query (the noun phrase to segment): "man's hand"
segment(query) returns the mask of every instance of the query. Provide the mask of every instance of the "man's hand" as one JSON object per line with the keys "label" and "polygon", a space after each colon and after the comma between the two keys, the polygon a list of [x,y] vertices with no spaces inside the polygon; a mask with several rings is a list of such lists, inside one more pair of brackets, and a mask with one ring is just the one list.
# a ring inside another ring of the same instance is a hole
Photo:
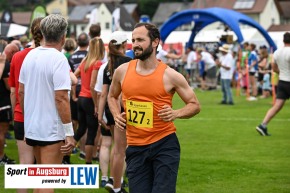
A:
{"label": "man's hand", "polygon": [[115,127],[121,129],[119,130],[124,131],[126,127],[126,113],[124,112],[116,116],[114,120],[115,122]]}
{"label": "man's hand", "polygon": [[73,136],[67,136],[65,140],[65,145],[60,147],[62,148],[60,149],[61,151],[64,155],[68,155],[71,154],[71,153],[73,149],[76,145],[76,141],[74,140]]}
{"label": "man's hand", "polygon": [[166,122],[173,121],[175,120],[177,116],[176,115],[175,111],[168,105],[164,105],[162,109],[158,112],[158,116],[164,121]]}

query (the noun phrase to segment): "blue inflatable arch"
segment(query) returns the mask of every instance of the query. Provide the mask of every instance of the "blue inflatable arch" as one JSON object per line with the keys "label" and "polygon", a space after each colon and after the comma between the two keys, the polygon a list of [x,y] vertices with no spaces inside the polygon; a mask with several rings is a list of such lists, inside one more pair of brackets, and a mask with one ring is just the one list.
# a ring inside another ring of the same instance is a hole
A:
{"label": "blue inflatable arch", "polygon": [[195,22],[191,35],[188,42],[192,46],[195,37],[198,32],[208,25],[213,23],[219,21],[227,25],[237,36],[237,40],[240,44],[244,42],[243,36],[240,29],[239,24],[245,24],[257,29],[263,36],[266,40],[273,51],[277,49],[276,45],[267,32],[264,28],[259,25],[256,21],[249,17],[241,13],[231,10],[222,8],[214,7],[215,8],[199,9],[191,9],[182,11],[177,13],[172,16],[161,26],[160,30],[161,40],[164,42],[171,32],[175,30],[179,26],[190,23],[193,21]]}

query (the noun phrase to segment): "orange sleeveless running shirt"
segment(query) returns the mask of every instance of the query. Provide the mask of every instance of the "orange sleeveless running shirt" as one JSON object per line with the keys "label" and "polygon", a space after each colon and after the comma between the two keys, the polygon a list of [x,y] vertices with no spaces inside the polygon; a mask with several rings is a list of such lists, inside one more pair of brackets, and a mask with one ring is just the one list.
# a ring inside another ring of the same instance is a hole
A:
{"label": "orange sleeveless running shirt", "polygon": [[126,114],[127,123],[126,130],[127,141],[128,145],[139,146],[151,144],[177,131],[173,122],[166,122],[159,118],[158,111],[165,105],[172,106],[172,99],[173,95],[165,91],[163,80],[163,76],[167,65],[160,61],[155,71],[148,75],[139,75],[136,71],[137,60],[130,60],[127,71],[124,80],[122,84],[122,98]]}

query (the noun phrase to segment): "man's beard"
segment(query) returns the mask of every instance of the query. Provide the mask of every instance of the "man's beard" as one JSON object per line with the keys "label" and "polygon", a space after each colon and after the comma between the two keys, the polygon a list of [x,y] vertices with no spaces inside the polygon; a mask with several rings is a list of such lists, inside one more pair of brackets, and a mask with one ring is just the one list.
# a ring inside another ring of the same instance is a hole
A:
{"label": "man's beard", "polygon": [[134,59],[139,59],[143,61],[150,57],[153,52],[153,48],[151,44],[150,46],[143,51],[144,50],[140,47],[138,47],[134,48],[134,54],[136,50],[138,50],[142,51],[142,53],[138,55],[135,54]]}

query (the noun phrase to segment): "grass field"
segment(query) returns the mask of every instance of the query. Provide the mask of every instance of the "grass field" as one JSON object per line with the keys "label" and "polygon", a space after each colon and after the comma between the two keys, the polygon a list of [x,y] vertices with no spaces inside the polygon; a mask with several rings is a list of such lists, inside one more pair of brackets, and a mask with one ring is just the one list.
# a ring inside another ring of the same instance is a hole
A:
{"label": "grass field", "polygon": [[[221,91],[212,91],[202,92],[196,89],[196,93],[201,104],[202,109],[199,115],[191,119],[185,120],[176,120],[177,132],[181,146],[181,159],[177,185],[177,193],[282,193],[290,193],[290,125],[290,114],[289,101],[282,110],[272,121],[268,126],[269,132],[273,135],[269,137],[261,137],[255,130],[255,126],[260,123],[266,112],[271,105],[271,99],[266,99],[249,102],[242,96],[234,98],[235,102],[235,106],[220,105]],[[106,193],[103,189],[93,190],[71,190],[57,189],[55,193],[76,193],[80,192],[93,193]],[[6,152],[12,158],[17,159],[17,152],[14,140],[9,140]],[[4,189],[3,165],[0,168],[0,193],[11,193],[17,191],[9,189]],[[174,99],[174,109],[183,105],[182,101],[176,96]],[[75,155],[71,157],[73,163],[84,163]]]}

